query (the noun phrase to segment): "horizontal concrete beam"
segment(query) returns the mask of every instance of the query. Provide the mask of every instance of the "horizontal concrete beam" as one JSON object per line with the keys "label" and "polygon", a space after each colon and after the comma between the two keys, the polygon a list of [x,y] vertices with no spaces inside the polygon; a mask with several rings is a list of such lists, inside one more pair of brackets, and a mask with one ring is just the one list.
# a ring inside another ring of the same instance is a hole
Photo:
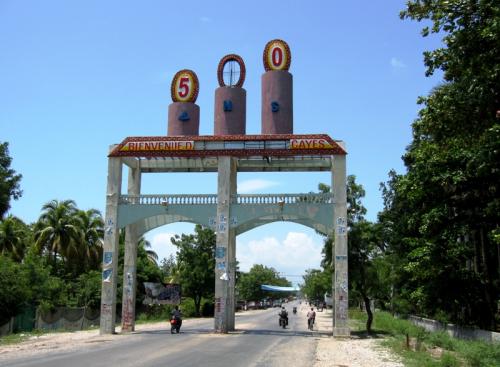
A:
{"label": "horizontal concrete beam", "polygon": [[[238,158],[237,163],[237,171],[240,172],[299,172],[322,171],[327,171],[331,170],[332,165],[330,156],[307,156],[285,157],[276,157],[256,156],[254,157],[248,157]],[[141,172],[148,173],[173,172],[217,172],[217,158],[210,157],[206,158],[189,158],[163,157],[161,158],[141,158],[140,163]],[[128,157],[126,164],[132,163]]]}

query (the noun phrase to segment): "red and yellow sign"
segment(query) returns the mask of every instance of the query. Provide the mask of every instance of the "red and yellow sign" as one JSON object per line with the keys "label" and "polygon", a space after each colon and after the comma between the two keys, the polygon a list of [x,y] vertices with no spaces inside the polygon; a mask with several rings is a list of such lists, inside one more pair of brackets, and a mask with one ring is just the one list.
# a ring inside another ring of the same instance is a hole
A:
{"label": "red and yellow sign", "polygon": [[321,138],[312,138],[310,139],[291,139],[290,142],[289,148],[292,149],[331,149],[335,147],[330,143],[330,142],[325,139]]}
{"label": "red and yellow sign", "polygon": [[290,49],[287,43],[280,39],[277,39],[270,41],[266,44],[263,55],[264,67],[266,71],[277,70],[288,71],[290,66],[291,60],[291,54]]}
{"label": "red and yellow sign", "polygon": [[154,151],[158,152],[163,151],[177,151],[194,150],[194,141],[159,141],[151,140],[149,141],[129,141],[124,144],[120,149],[121,152],[147,152]]}
{"label": "red and yellow sign", "polygon": [[171,88],[171,95],[173,102],[190,102],[194,103],[197,99],[199,88],[199,84],[197,76],[192,70],[185,69],[176,73],[172,81]]}

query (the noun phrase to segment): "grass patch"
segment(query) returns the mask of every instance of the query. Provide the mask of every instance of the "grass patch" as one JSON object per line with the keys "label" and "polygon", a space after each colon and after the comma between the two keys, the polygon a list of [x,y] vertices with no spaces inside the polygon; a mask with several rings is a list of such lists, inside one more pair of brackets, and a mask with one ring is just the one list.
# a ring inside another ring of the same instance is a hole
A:
{"label": "grass patch", "polygon": [[45,331],[36,329],[30,332],[24,332],[11,334],[0,337],[0,346],[20,343],[30,338],[35,336],[39,336],[47,333],[47,331]]}
{"label": "grass patch", "polygon": [[[381,343],[391,348],[394,352],[402,357],[405,365],[411,367],[432,367],[436,366],[445,367],[500,367],[500,344],[480,341],[469,341],[452,338],[445,332],[429,332],[422,328],[414,325],[408,320],[394,318],[390,313],[377,311],[374,315],[373,334],[385,334],[390,336]],[[367,315],[359,310],[350,310],[350,325],[352,329],[361,332],[366,331],[365,327]]]}

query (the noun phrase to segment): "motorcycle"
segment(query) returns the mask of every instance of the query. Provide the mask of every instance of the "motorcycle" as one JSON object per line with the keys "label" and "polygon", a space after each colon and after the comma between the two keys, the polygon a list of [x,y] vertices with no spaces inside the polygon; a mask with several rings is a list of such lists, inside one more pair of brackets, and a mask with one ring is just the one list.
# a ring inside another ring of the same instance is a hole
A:
{"label": "motorcycle", "polygon": [[287,323],[287,319],[284,317],[280,315],[279,318],[279,326],[282,326],[285,330]]}
{"label": "motorcycle", "polygon": [[294,306],[292,311],[294,315],[295,314],[297,313],[297,308],[295,307]]}
{"label": "motorcycle", "polygon": [[179,333],[182,322],[182,320],[178,317],[172,317],[170,321],[171,327],[171,334],[174,334],[174,332]]}

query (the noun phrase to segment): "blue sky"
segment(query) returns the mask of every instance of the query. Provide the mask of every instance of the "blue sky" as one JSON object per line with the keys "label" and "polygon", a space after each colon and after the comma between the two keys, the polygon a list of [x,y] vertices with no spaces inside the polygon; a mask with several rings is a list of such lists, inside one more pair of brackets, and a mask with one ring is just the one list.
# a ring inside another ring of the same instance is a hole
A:
{"label": "blue sky", "polygon": [[[18,1],[0,0],[0,141],[9,141],[12,168],[22,175],[23,198],[12,203],[11,213],[29,223],[38,219],[43,204],[53,199],[74,199],[80,209],[96,208],[104,212],[108,145],[121,142],[127,136],[166,136],[171,79],[178,70],[188,68],[196,72],[200,82],[200,91],[197,102],[201,110],[200,135],[213,135],[214,91],[218,87],[216,70],[220,58],[231,53],[239,54],[246,63],[247,134],[260,134],[260,79],[263,72],[262,53],[265,45],[270,39],[281,38],[290,45],[292,56],[291,71],[294,81],[294,133],[326,133],[335,139],[345,140],[348,151],[348,174],[354,174],[367,191],[364,203],[368,210],[367,219],[374,220],[383,206],[378,184],[386,180],[389,169],[405,170],[400,158],[411,139],[411,124],[418,114],[417,96],[426,94],[440,82],[439,76],[425,78],[422,52],[439,46],[439,39],[420,37],[421,23],[400,20],[398,15],[405,1],[249,1],[243,2],[201,1],[179,2],[157,1]],[[319,266],[322,238],[306,227],[291,223],[274,223],[245,233],[237,238],[237,255],[243,271],[255,263],[273,266],[285,275],[301,275],[306,268]],[[238,175],[239,192],[252,193],[291,193],[315,191],[319,182],[330,183],[329,174],[257,174]],[[144,177],[142,191],[146,193],[216,193],[216,174],[157,174]],[[191,224],[172,224],[150,232],[147,236],[162,257],[176,250],[169,244],[169,234],[193,231]]]}

